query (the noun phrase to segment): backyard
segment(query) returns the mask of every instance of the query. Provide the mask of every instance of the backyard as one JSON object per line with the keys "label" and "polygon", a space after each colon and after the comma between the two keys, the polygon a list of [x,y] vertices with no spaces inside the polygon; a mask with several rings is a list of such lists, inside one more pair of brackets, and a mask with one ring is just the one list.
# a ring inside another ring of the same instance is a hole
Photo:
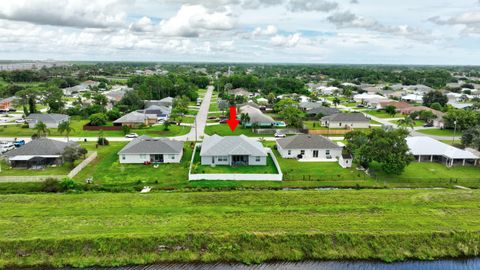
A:
{"label": "backyard", "polygon": [[402,118],[405,116],[400,113],[397,113],[394,115],[393,116],[387,113],[383,110],[365,110],[364,113],[380,118]]}
{"label": "backyard", "polygon": [[439,257],[453,257],[476,256],[479,241],[480,219],[471,217],[480,217],[480,190],[356,190],[312,191],[275,191],[185,192],[164,192],[148,194],[118,193],[41,194],[0,196],[0,247],[0,267],[16,268],[34,266],[38,267],[71,265],[77,267],[146,264],[172,261],[191,262],[239,261],[246,263],[283,260],[331,260],[356,259],[392,261],[414,259],[431,259]]}
{"label": "backyard", "polygon": [[442,136],[449,136],[451,137],[455,135],[456,136],[462,136],[463,132],[458,130],[455,133],[453,129],[442,129],[435,128],[431,129],[420,129],[416,131],[418,132],[429,135]]}
{"label": "backyard", "polygon": [[251,128],[244,128],[240,125],[239,124],[233,133],[228,125],[226,124],[217,124],[219,125],[215,125],[207,126],[205,129],[205,133],[209,135],[218,134],[216,135],[225,136],[234,136],[244,134],[245,136],[254,137],[271,137],[274,135],[272,134],[257,134],[253,132]]}

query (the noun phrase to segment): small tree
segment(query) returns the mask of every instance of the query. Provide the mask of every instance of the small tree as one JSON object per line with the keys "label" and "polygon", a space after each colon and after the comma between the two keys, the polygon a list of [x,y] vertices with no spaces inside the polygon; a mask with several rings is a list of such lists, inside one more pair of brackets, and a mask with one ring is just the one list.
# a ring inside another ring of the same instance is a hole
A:
{"label": "small tree", "polygon": [[401,119],[397,122],[400,127],[408,128],[409,127],[413,129],[415,125],[415,121],[409,116],[407,116],[403,119]]}
{"label": "small tree", "polygon": [[124,135],[126,135],[130,133],[130,127],[126,125],[122,125],[122,131]]}
{"label": "small tree", "polygon": [[390,115],[392,117],[394,117],[396,113],[396,107],[391,105],[389,105],[384,108],[386,113]]}
{"label": "small tree", "polygon": [[41,121],[38,121],[34,128],[35,132],[35,135],[38,137],[46,137],[50,132],[46,125],[46,124]]}
{"label": "small tree", "polygon": [[90,125],[95,126],[101,126],[106,125],[107,121],[107,118],[105,114],[101,113],[96,113],[94,114],[93,114],[89,117]]}
{"label": "small tree", "polygon": [[80,146],[76,145],[70,145],[66,147],[65,146],[64,152],[62,155],[64,161],[69,162],[73,168],[76,160],[80,159],[86,155],[87,151],[86,149]]}
{"label": "small tree", "polygon": [[70,133],[75,131],[75,129],[71,127],[71,122],[69,121],[64,121],[60,123],[58,127],[58,132],[61,134],[65,133],[67,140],[68,141],[69,141],[69,137]]}
{"label": "small tree", "polygon": [[240,117],[241,123],[244,128],[249,121],[250,123],[250,118],[248,114],[244,113],[242,113]]}
{"label": "small tree", "polygon": [[169,126],[172,124],[168,121],[164,121],[163,126],[164,131],[169,131]]}
{"label": "small tree", "polygon": [[339,98],[337,97],[335,97],[332,102],[335,106],[338,106],[340,103],[341,102]]}

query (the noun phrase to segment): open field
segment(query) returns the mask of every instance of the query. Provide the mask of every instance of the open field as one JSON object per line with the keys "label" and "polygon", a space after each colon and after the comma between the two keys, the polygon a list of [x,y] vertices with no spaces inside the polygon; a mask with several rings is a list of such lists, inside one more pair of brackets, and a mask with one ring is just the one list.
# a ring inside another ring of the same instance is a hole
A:
{"label": "open field", "polygon": [[471,218],[480,215],[480,191],[448,190],[373,190],[345,191],[259,191],[132,194],[107,193],[35,195],[8,195],[0,197],[0,232],[0,247],[0,267],[41,266],[84,266],[96,265],[109,266],[152,263],[164,261],[203,262],[223,261],[260,262],[271,260],[346,259],[375,259],[389,261],[411,259],[430,259],[442,257],[477,256],[480,242],[480,219]]}
{"label": "open field", "polygon": [[[439,136],[454,136],[454,130],[452,129],[421,129],[416,131],[425,134]],[[458,130],[455,132],[455,136],[462,136],[463,132]]]}

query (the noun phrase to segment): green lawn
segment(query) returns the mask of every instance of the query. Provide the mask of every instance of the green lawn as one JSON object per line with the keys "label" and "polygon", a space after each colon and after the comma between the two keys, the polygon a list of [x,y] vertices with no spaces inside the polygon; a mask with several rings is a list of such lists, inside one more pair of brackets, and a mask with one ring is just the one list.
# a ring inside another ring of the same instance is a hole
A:
{"label": "green lawn", "polygon": [[154,168],[153,165],[133,164],[119,164],[118,152],[128,143],[124,142],[113,142],[108,146],[98,147],[98,158],[78,174],[74,179],[83,182],[88,178],[92,176],[95,184],[116,185],[121,186],[124,184],[131,184],[139,181],[143,181],[156,184],[156,188],[171,187],[178,187],[187,183],[188,171],[192,151],[190,147],[185,147],[181,163],[161,164],[158,168]]}
{"label": "green lawn", "polygon": [[405,116],[397,112],[394,116],[393,116],[389,114],[382,110],[367,110],[363,112],[373,116],[381,118],[400,118]]}
{"label": "green lawn", "polygon": [[0,247],[0,267],[18,268],[32,266],[42,267],[71,265],[75,267],[150,264],[168,261],[185,262],[195,262],[238,261],[246,263],[257,263],[267,261],[310,260],[383,260],[432,259],[440,257],[472,257],[478,255],[480,220],[480,190],[340,190],[336,191],[275,191],[194,192],[190,193],[165,192],[148,194],[114,193],[10,195],[0,196]]}
{"label": "green lawn", "polygon": [[[450,137],[454,136],[454,130],[452,129],[421,129],[416,131],[425,134],[439,136],[450,136]],[[455,132],[455,136],[462,136],[463,132],[458,130]]]}
{"label": "green lawn", "polygon": [[[16,168],[12,168],[7,164],[3,160],[0,164],[1,169],[0,176],[32,176],[39,175],[37,176],[50,175],[66,175],[74,168],[69,164],[64,164],[63,166],[51,167],[36,170],[28,169]],[[77,164],[81,161],[77,161],[76,164]]]}
{"label": "green lawn", "polygon": [[180,121],[181,119],[181,123],[194,123],[195,117],[193,116],[183,116],[185,117],[181,117],[181,118],[177,120]]}
{"label": "green lawn", "polygon": [[220,110],[218,106],[217,101],[213,101],[210,103],[209,110],[211,112],[215,112]]}
{"label": "green lawn", "polygon": [[267,166],[236,166],[236,167],[225,165],[218,165],[214,167],[200,164],[200,152],[198,149],[194,158],[194,165],[191,173],[200,174],[218,174],[222,173],[231,174],[274,174],[278,173],[273,160],[269,154],[267,161]]}
{"label": "green lawn", "polygon": [[205,133],[209,135],[217,134],[221,136],[234,136],[238,135],[243,134],[246,136],[257,137],[271,137],[274,135],[272,134],[257,134],[252,131],[252,129],[248,128],[244,128],[240,125],[239,124],[233,133],[230,128],[227,124],[218,124],[220,125],[208,126],[205,129]]}
{"label": "green lawn", "polygon": [[[426,123],[422,120],[415,120],[414,123],[415,121],[414,126],[416,127],[420,127],[424,125]],[[398,124],[400,120],[395,120],[391,121],[388,121],[394,124]]]}
{"label": "green lawn", "polygon": [[[159,136],[164,136],[166,137],[183,135],[186,134],[190,131],[190,127],[171,125],[168,131],[165,131],[163,125],[158,125],[154,126],[140,129],[131,129],[131,132],[134,132],[140,135]],[[13,137],[25,137],[33,135],[35,133],[34,129],[24,128],[20,125],[10,125],[8,126],[4,126],[0,128],[0,136]],[[76,130],[69,135],[72,137],[96,137],[99,135],[99,131],[85,131],[81,128],[89,121],[87,120],[72,120],[72,127]],[[123,131],[119,130],[114,131],[104,131],[104,136],[109,137],[123,137],[124,135]],[[50,132],[49,136],[57,136],[61,137],[66,136],[61,134],[55,129],[50,129],[49,128]]]}

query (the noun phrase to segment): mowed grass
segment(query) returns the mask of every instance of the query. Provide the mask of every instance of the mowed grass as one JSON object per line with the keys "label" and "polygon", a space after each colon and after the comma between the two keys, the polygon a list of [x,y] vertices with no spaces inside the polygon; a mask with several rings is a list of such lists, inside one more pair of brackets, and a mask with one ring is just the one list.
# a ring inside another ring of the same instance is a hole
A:
{"label": "mowed grass", "polygon": [[[145,135],[163,137],[177,136],[186,134],[190,131],[190,127],[171,125],[169,126],[169,130],[164,130],[164,125],[156,125],[150,127],[134,129],[131,129],[131,132],[134,132],[140,135]],[[22,125],[9,125],[7,126],[0,127],[0,136],[17,137],[24,137],[31,136],[35,133],[35,129],[23,128]],[[87,131],[83,130],[83,125],[88,124],[88,120],[73,120],[71,123],[74,130],[69,136],[74,137],[97,137],[100,132],[98,131]],[[107,137],[123,137],[124,134],[122,130],[115,130],[113,131],[103,131],[103,135]],[[59,133],[57,129],[49,129],[49,136],[58,137],[62,137],[66,135]],[[186,118],[187,122],[190,121],[190,117]]]}
{"label": "mowed grass", "polygon": [[235,136],[243,134],[243,135],[251,137],[271,137],[274,135],[272,134],[257,134],[253,132],[251,128],[244,128],[240,125],[238,125],[236,129],[232,132],[228,124],[220,124],[218,125],[208,126],[205,128],[205,132],[207,135],[211,135],[216,134],[222,136]]}
{"label": "mowed grass", "polygon": [[76,176],[75,181],[83,182],[88,178],[92,176],[95,184],[102,184],[111,186],[129,184],[138,182],[155,183],[156,188],[167,187],[178,187],[187,184],[188,171],[192,150],[187,144],[184,148],[184,153],[180,163],[160,164],[159,168],[154,168],[153,165],[133,164],[120,164],[118,153],[128,142],[111,142],[109,146],[102,146],[97,149],[98,153],[98,157]]}
{"label": "mowed grass", "polygon": [[418,132],[429,135],[442,136],[462,136],[463,132],[458,130],[455,133],[453,129],[420,129],[416,131]]}
{"label": "mowed grass", "polygon": [[8,195],[0,197],[0,244],[2,248],[0,255],[0,266],[10,267],[50,265],[58,267],[68,265],[84,267],[94,265],[111,266],[155,263],[165,261],[197,262],[238,261],[246,263],[281,260],[308,260],[377,259],[389,261],[411,259],[427,259],[478,255],[480,219],[474,217],[480,216],[480,190],[344,190],[340,191],[253,191],[133,194],[129,193],[104,193],[37,195]]}
{"label": "mowed grass", "polygon": [[[420,120],[414,120],[414,126],[417,127],[423,126],[425,123],[424,121]],[[395,120],[391,121],[388,121],[394,124],[397,124],[398,125],[400,120]]]}
{"label": "mowed grass", "polygon": [[[0,176],[33,176],[56,175],[66,175],[74,168],[69,164],[65,164],[61,166],[42,168],[44,169],[38,169],[32,170],[34,169],[15,168],[11,168],[5,161],[1,161],[0,164],[1,167]],[[76,164],[77,164],[81,161],[77,161]]]}

